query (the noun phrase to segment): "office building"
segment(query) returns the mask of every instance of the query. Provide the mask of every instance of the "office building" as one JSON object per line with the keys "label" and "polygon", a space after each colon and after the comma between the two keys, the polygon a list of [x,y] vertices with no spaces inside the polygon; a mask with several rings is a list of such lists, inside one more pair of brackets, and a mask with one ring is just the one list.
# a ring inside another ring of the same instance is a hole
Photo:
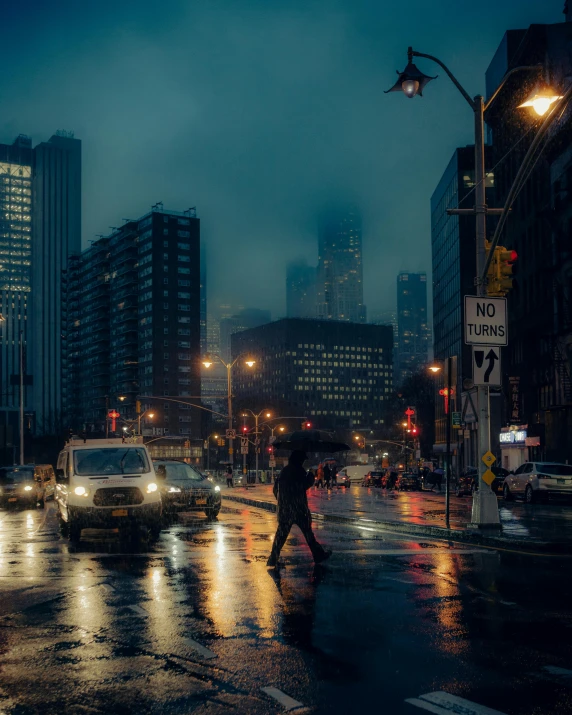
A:
{"label": "office building", "polygon": [[306,261],[296,261],[287,266],[286,289],[287,318],[315,318],[317,307],[316,303],[317,299],[316,291],[317,269],[311,266],[308,266]]}
{"label": "office building", "polygon": [[[511,397],[506,402],[504,424],[519,431],[526,430],[522,459],[564,462],[572,459],[572,310],[572,252],[570,247],[572,166],[571,116],[569,104],[563,112],[557,110],[538,159],[531,173],[520,189],[500,241],[502,245],[517,252],[516,272],[517,284],[507,295],[508,321],[508,346],[503,352],[504,392]],[[565,22],[546,25],[535,24],[523,29],[509,30],[503,38],[486,73],[486,96],[492,96],[508,69],[519,66],[543,66],[542,74],[535,70],[515,74],[507,80],[486,113],[493,147],[493,159],[498,206],[504,204],[527,151],[537,134],[540,118],[531,108],[518,108],[528,97],[541,78],[562,95],[568,86],[572,69],[569,49],[572,44],[572,24],[569,2]]]}
{"label": "office building", "polygon": [[398,344],[396,362],[396,368],[397,384],[402,384],[404,380],[426,366],[429,352],[429,330],[427,316],[427,277],[425,272],[419,273],[413,273],[401,272],[397,278],[397,306]]}
{"label": "office building", "polygon": [[[32,233],[32,153],[31,139],[20,135],[11,145],[0,144],[0,313],[2,317],[0,324],[1,341],[0,346],[0,452],[8,464],[13,460],[12,447],[18,439],[18,429],[19,383],[11,378],[20,374],[20,340],[27,346],[30,336]],[[25,406],[28,407],[28,387],[25,387]]]}
{"label": "office building", "polygon": [[261,326],[271,321],[271,314],[268,310],[253,308],[242,308],[239,312],[229,317],[225,317],[220,320],[220,356],[228,363],[231,359],[231,338],[233,334],[249,329]]}
{"label": "office building", "polygon": [[31,315],[33,340],[30,344],[30,370],[33,376],[30,407],[35,413],[35,427],[38,434],[55,434],[61,430],[63,401],[67,390],[65,349],[62,340],[62,273],[66,269],[68,258],[81,250],[81,142],[70,133],[59,131],[46,142],[34,146],[33,158],[32,305]]}
{"label": "office building", "polygon": [[207,351],[208,340],[207,331],[207,267],[206,248],[205,243],[201,244],[200,263],[200,348],[201,354],[205,354]]}
{"label": "office building", "polygon": [[385,413],[392,387],[392,332],[390,327],[334,321],[284,319],[232,335],[232,356],[246,353],[257,359],[254,368],[250,369],[238,362],[233,384],[237,405],[257,409],[272,408],[274,413],[281,416],[307,416],[318,427],[374,428],[384,424]]}
{"label": "office building", "polygon": [[177,436],[192,440],[201,439],[201,412],[185,405],[155,398],[164,397],[200,403],[200,343],[201,294],[200,285],[200,223],[194,211],[180,212],[164,210],[160,203],[149,213],[137,220],[131,221],[93,244],[89,249],[71,261],[66,279],[68,310],[67,340],[70,371],[75,383],[68,393],[69,412],[74,416],[73,427],[98,432],[105,429],[108,410],[115,407],[130,426],[137,425],[136,402],[140,401],[142,411],[155,413],[153,419],[142,418],[146,433]]}
{"label": "office building", "polygon": [[366,322],[366,311],[363,301],[362,234],[361,218],[357,210],[329,210],[322,215],[319,225],[319,255],[317,273],[317,317],[321,319],[338,320],[356,323]]}

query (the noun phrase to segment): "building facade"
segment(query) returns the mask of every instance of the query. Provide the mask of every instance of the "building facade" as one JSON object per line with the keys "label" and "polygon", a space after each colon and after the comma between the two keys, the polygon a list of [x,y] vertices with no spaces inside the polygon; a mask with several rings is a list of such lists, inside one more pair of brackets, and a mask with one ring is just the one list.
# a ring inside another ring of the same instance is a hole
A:
{"label": "building facade", "polygon": [[317,299],[316,289],[317,271],[315,267],[310,266],[304,261],[299,261],[287,265],[286,292],[287,318],[315,318],[317,309],[316,303]]}
{"label": "building facade", "polygon": [[29,369],[34,378],[30,392],[30,408],[35,414],[35,431],[40,434],[55,434],[61,431],[63,402],[67,391],[67,371],[62,314],[62,276],[70,256],[81,251],[81,142],[70,133],[59,131],[48,140],[37,145],[33,148],[32,289],[31,329],[33,338],[29,346]]}
{"label": "building facade", "polygon": [[[27,345],[30,335],[32,239],[32,150],[31,139],[20,135],[11,145],[0,144],[0,313],[2,317],[0,324],[1,339],[0,350],[0,452],[6,460],[12,460],[12,448],[17,439],[18,429],[19,384],[11,378],[20,373],[20,341]],[[25,406],[28,407],[28,395],[25,393]]]}
{"label": "building facade", "polygon": [[407,377],[413,375],[425,366],[428,360],[430,338],[427,313],[427,276],[425,272],[419,273],[413,273],[401,272],[397,278],[397,321],[398,325],[396,367],[397,384],[401,384]]}
{"label": "building facade", "polygon": [[201,439],[202,423],[200,410],[170,400],[200,403],[200,329],[201,307],[200,258],[200,223],[195,214],[163,210],[155,207],[150,213],[125,225],[93,244],[90,249],[71,260],[66,278],[68,363],[73,387],[68,393],[67,407],[74,420],[72,427],[97,432],[105,429],[108,410],[115,407],[131,428],[138,424],[137,402],[141,402],[141,412],[154,413],[153,419],[143,416],[143,428],[150,434],[180,436],[190,439]]}
{"label": "building facade", "polygon": [[295,319],[284,319],[232,335],[232,356],[247,353],[257,360],[252,370],[238,363],[234,380],[234,391],[238,405],[252,409],[271,408],[276,415],[309,417],[317,427],[331,428],[338,427],[378,427],[384,424],[386,408],[392,388],[392,332],[390,327],[334,321]]}
{"label": "building facade", "polygon": [[[458,455],[458,465],[476,465],[477,429],[476,390],[464,391],[463,380],[472,378],[472,356],[470,346],[465,345],[463,332],[464,318],[464,295],[475,295],[474,280],[476,272],[475,216],[447,215],[447,208],[472,208],[474,202],[475,166],[474,145],[456,149],[431,198],[431,225],[433,292],[433,348],[435,361],[442,364],[450,357],[455,358],[455,369],[452,378],[453,394],[451,400],[451,411],[460,411],[466,428],[461,436],[455,429],[452,435],[454,452]],[[446,439],[446,418],[443,398],[437,392],[444,387],[444,372],[436,376],[435,423],[435,452],[444,452]],[[494,206],[494,175],[490,171],[486,177],[485,190],[488,205]],[[498,392],[491,396],[491,415],[496,431],[501,396]],[[485,157],[486,167],[491,165],[491,148],[486,146]]]}
{"label": "building facade", "polygon": [[[569,105],[557,113],[532,170],[520,189],[500,241],[502,245],[517,252],[516,274],[517,284],[507,295],[508,317],[508,346],[504,351],[504,385],[505,403],[504,424],[513,430],[526,431],[524,458],[563,462],[572,459],[572,313],[572,271],[570,190],[572,186],[572,113]],[[519,169],[542,121],[531,109],[519,109],[539,80],[539,72],[531,71],[528,76],[520,72],[508,80],[490,107],[487,117],[493,149],[493,162],[499,165],[494,175],[499,206],[505,202]],[[569,49],[572,43],[572,24],[568,13],[566,22],[548,25],[532,25],[528,28],[507,31],[486,73],[487,96],[491,96],[507,70],[513,67],[540,65],[543,69],[543,79],[562,95],[570,85],[572,62]]]}
{"label": "building facade", "polygon": [[363,300],[362,233],[361,218],[357,210],[331,210],[324,213],[319,224],[319,253],[317,273],[317,318],[323,319],[362,323],[366,321],[366,310]]}

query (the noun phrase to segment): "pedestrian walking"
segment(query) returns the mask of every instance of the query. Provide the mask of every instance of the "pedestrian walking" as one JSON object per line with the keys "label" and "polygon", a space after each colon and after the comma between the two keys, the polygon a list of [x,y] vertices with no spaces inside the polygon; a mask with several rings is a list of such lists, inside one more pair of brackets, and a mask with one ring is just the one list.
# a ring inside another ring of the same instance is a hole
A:
{"label": "pedestrian walking", "polygon": [[312,469],[310,468],[307,473],[308,479],[309,482],[310,478],[312,479],[312,484],[315,488],[317,486],[316,483],[316,478],[314,473]]}
{"label": "pedestrian walking", "polygon": [[303,464],[307,457],[306,453],[301,450],[295,450],[291,453],[287,467],[283,468],[274,486],[273,490],[278,503],[277,510],[278,525],[271,552],[266,565],[273,568],[278,566],[278,561],[281,550],[293,525],[297,525],[304,535],[316,564],[323,562],[330,557],[332,551],[324,549],[318,542],[312,530],[311,515],[308,505],[306,492],[313,485],[313,478],[310,478],[304,469]]}
{"label": "pedestrian walking", "polygon": [[337,474],[338,470],[336,465],[333,465],[331,468],[332,485],[333,487],[337,487]]}
{"label": "pedestrian walking", "polygon": [[324,478],[324,482],[327,489],[330,489],[331,483],[331,472],[330,468],[327,463],[326,465],[325,463],[323,470]]}
{"label": "pedestrian walking", "polygon": [[316,486],[319,488],[323,488],[324,484],[324,472],[323,465],[320,463],[317,468],[316,479]]}
{"label": "pedestrian walking", "polygon": [[228,465],[226,469],[226,479],[227,487],[233,488],[232,487],[234,486],[233,481],[233,470],[231,465]]}

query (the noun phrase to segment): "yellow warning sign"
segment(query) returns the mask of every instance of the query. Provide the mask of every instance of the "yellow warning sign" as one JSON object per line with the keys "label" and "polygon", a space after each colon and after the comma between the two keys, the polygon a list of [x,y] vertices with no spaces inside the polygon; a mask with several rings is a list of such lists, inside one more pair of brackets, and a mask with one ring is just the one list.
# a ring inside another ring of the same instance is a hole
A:
{"label": "yellow warning sign", "polygon": [[496,457],[491,453],[493,452],[488,451],[482,458],[483,463],[488,467],[489,467],[496,461]]}
{"label": "yellow warning sign", "polygon": [[493,472],[489,469],[487,469],[482,476],[482,480],[488,484],[490,486],[494,480],[495,476]]}

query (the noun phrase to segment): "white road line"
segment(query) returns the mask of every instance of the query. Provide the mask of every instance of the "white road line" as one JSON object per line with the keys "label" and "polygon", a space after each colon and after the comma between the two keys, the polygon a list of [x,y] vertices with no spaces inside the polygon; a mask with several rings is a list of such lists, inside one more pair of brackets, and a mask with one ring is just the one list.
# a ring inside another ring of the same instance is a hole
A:
{"label": "white road line", "polygon": [[565,669],[557,666],[546,665],[542,668],[549,673],[549,674],[566,678],[572,678],[572,670]]}
{"label": "white road line", "polygon": [[421,695],[418,698],[406,699],[405,702],[438,715],[448,714],[469,715],[506,715],[501,712],[448,693],[443,691],[437,691]]}
{"label": "white road line", "polygon": [[129,605],[128,608],[134,613],[141,616],[148,617],[149,613],[139,605]]}
{"label": "white road line", "polygon": [[115,593],[116,591],[116,589],[112,586],[110,584],[103,582],[105,583],[101,583],[98,585],[109,593]]}
{"label": "white road line", "polygon": [[286,712],[303,707],[303,703],[299,702],[273,686],[261,688],[262,692],[279,702],[284,707]]}
{"label": "white road line", "polygon": [[183,643],[201,655],[206,659],[210,659],[218,657],[216,653],[213,652],[199,643],[190,638],[183,638]]}

